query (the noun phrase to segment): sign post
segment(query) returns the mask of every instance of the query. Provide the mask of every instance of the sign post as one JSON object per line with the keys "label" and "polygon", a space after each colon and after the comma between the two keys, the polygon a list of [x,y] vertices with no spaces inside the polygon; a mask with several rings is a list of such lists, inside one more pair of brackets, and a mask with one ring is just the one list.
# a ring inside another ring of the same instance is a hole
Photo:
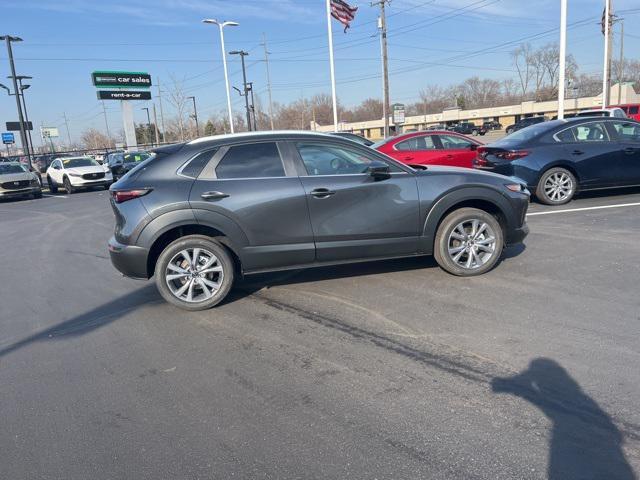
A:
{"label": "sign post", "polygon": [[393,122],[396,128],[396,134],[399,133],[398,128],[401,124],[402,126],[405,122],[405,104],[397,103],[392,105],[393,118]]}
{"label": "sign post", "polygon": [[9,145],[14,144],[15,142],[15,137],[13,133],[9,132],[6,132],[2,133],[2,141],[3,143],[6,147],[7,152],[7,156],[9,156]]}
{"label": "sign post", "polygon": [[145,72],[100,71],[94,71],[92,74],[92,83],[98,89],[96,97],[100,100],[117,100],[121,101],[122,116],[126,145],[127,149],[137,150],[137,143],[132,105],[129,101],[136,100],[151,100],[151,94],[148,89],[152,86],[151,76]]}

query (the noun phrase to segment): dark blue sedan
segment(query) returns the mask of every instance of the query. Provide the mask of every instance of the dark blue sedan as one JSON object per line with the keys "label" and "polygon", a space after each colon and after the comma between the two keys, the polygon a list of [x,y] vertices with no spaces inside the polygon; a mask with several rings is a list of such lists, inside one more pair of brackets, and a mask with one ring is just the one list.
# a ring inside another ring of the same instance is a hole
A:
{"label": "dark blue sedan", "polygon": [[578,191],[634,186],[640,184],[640,123],[630,119],[587,117],[551,121],[531,126],[516,132],[496,142],[478,148],[474,164],[476,168],[522,179],[541,202],[551,205],[559,205],[569,202]]}

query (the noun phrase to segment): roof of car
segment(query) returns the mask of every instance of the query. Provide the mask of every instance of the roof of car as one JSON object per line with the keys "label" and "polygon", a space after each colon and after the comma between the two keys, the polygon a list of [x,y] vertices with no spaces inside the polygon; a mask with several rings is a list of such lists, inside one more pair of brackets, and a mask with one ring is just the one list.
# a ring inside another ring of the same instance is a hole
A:
{"label": "roof of car", "polygon": [[292,137],[298,136],[303,137],[317,136],[319,138],[335,138],[327,133],[295,130],[277,130],[275,131],[265,131],[245,132],[230,134],[225,134],[198,138],[187,143],[187,145],[193,145],[199,143],[232,140],[250,139],[262,137],[266,138],[287,136]]}

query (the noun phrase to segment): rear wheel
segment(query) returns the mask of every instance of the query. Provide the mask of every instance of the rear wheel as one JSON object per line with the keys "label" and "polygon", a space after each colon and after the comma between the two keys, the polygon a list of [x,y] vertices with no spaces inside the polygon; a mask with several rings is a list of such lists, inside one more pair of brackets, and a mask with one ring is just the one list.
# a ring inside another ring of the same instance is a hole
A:
{"label": "rear wheel", "polygon": [[69,194],[73,194],[75,191],[74,187],[72,186],[69,178],[68,177],[64,177],[63,182],[64,187],[68,195]]}
{"label": "rear wheel", "polygon": [[472,129],[472,135],[474,136],[478,136],[479,132],[479,131],[474,129],[473,131]]}
{"label": "rear wheel", "polygon": [[48,176],[47,179],[47,181],[49,189],[50,192],[55,194],[58,190],[58,188],[54,181],[52,180],[50,176]]}
{"label": "rear wheel", "polygon": [[167,246],[158,259],[155,269],[156,284],[160,293],[166,301],[182,309],[193,311],[208,309],[216,305],[226,297],[232,286],[234,279],[234,265],[231,257],[225,247],[205,236],[193,235],[180,238]]}
{"label": "rear wheel", "polygon": [[434,255],[439,266],[449,273],[459,276],[473,276],[482,274],[492,269],[500,259],[504,244],[504,235],[501,226],[494,216],[483,210],[472,208],[462,208],[447,215],[441,223],[436,234],[434,249]]}
{"label": "rear wheel", "polygon": [[558,167],[550,169],[543,174],[536,188],[536,197],[543,203],[550,205],[560,205],[568,203],[574,197],[577,187],[577,182],[575,176],[569,171],[563,168]]}

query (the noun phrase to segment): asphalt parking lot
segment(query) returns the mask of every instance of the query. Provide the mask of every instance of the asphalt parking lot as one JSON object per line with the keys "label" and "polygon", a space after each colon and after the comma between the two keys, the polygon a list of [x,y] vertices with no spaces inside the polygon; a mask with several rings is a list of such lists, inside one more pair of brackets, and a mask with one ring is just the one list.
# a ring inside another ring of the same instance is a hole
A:
{"label": "asphalt parking lot", "polygon": [[523,248],[511,248],[497,269],[481,277],[462,279],[443,273],[431,258],[392,261],[247,277],[221,306],[209,311],[189,313],[164,304],[152,283],[122,278],[111,265],[105,245],[114,225],[106,191],[92,191],[33,200],[0,202],[0,258],[3,270],[0,292],[0,477],[51,479],[355,478],[378,479],[563,479],[584,478],[635,479],[640,471],[640,189],[585,195],[566,206],[551,208],[533,203],[528,220],[531,230]]}

